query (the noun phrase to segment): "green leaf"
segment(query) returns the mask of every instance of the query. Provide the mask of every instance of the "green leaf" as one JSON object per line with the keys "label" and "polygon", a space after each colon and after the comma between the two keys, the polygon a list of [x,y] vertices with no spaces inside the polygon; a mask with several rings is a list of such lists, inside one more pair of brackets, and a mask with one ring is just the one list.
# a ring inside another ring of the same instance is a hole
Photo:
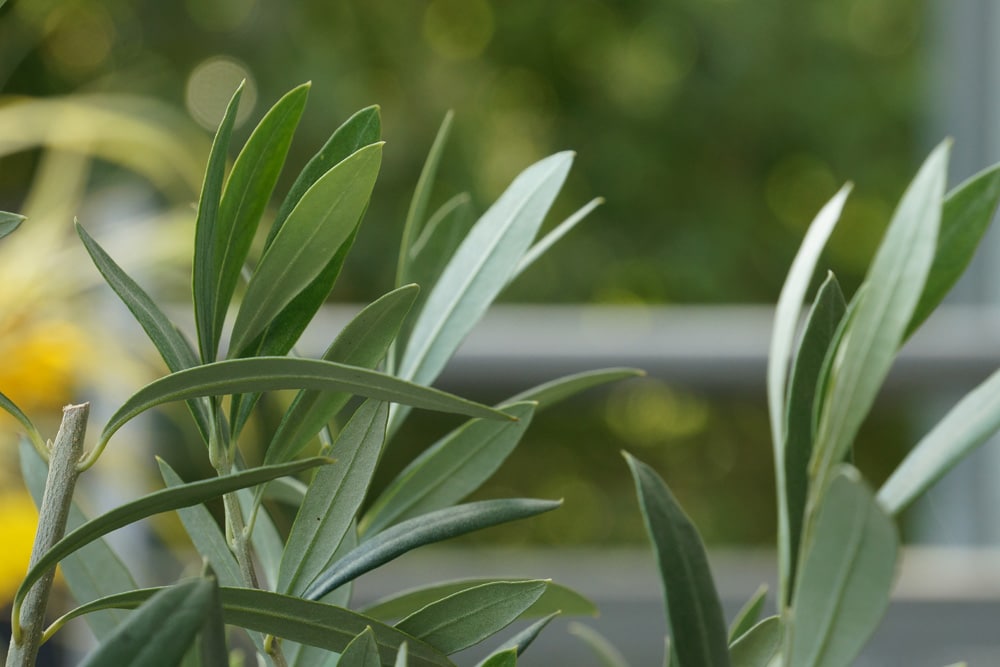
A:
{"label": "green leaf", "polygon": [[215,361],[217,350],[212,343],[214,337],[212,333],[217,299],[217,279],[220,268],[217,263],[218,216],[230,140],[243,87],[242,82],[232,97],[214,139],[203,183],[196,222],[193,273],[193,291],[195,320],[202,362]]}
{"label": "green leaf", "polygon": [[408,646],[405,642],[400,645],[397,655],[396,662],[394,663],[394,667],[408,667]]}
{"label": "green leaf", "polygon": [[965,271],[993,217],[1000,200],[1000,165],[995,165],[974,176],[948,194],[944,202],[934,260],[921,295],[908,326],[904,339],[909,337],[937,307]]}
{"label": "green leaf", "polygon": [[1000,427],[1000,372],[999,370],[962,399],[907,455],[878,492],[879,503],[890,515],[898,514],[972,450],[987,441]]}
{"label": "green leaf", "polygon": [[950,144],[946,141],[934,150],[904,194],[865,279],[866,290],[837,350],[832,364],[826,401],[816,436],[810,470],[815,481],[811,493],[817,498],[823,491],[835,466],[844,459],[892,364],[923,288],[933,259],[937,240]]}
{"label": "green leaf", "polygon": [[234,359],[207,364],[168,375],[149,384],[137,392],[121,406],[109,420],[102,433],[102,445],[129,420],[149,409],[168,402],[197,397],[287,389],[309,389],[344,392],[412,405],[416,407],[481,417],[510,420],[509,416],[497,410],[433,389],[406,382],[378,372],[328,361],[285,357],[264,357],[248,359]]}
{"label": "green leaf", "polygon": [[[244,584],[237,560],[230,549],[221,529],[209,510],[202,504],[197,504],[184,508],[178,508],[177,513],[197,552],[208,561],[222,586],[240,586]],[[168,488],[182,487],[184,483],[180,476],[163,460],[157,457],[157,462],[164,481]]]}
{"label": "green leaf", "polygon": [[[430,289],[438,280],[457,249],[475,222],[469,195],[464,193],[454,197],[441,206],[429,220],[420,235],[410,249],[411,257],[406,269],[406,275],[412,282],[421,286],[421,291],[414,303],[413,312],[421,312],[430,293]],[[388,372],[394,372],[415,323],[413,318],[408,318],[404,323],[394,344],[387,365]]]}
{"label": "green leaf", "polygon": [[806,322],[800,343],[794,359],[787,401],[784,455],[785,479],[785,492],[784,501],[787,505],[789,553],[792,557],[789,563],[786,597],[778,603],[783,606],[789,603],[795,585],[796,563],[794,556],[799,552],[809,488],[808,469],[813,447],[813,418],[816,395],[825,362],[837,339],[837,332],[846,310],[846,304],[838,283],[831,273],[820,287]]}
{"label": "green leaf", "polygon": [[39,456],[47,457],[48,453],[48,449],[42,436],[38,430],[25,413],[4,394],[0,391],[0,408],[16,419],[25,430],[26,434]]}
{"label": "green leaf", "polygon": [[226,638],[226,631],[220,589],[209,566],[207,573],[213,583],[211,599],[200,633],[200,651],[201,663],[203,667],[218,666],[224,667],[229,664],[229,653]]}
{"label": "green leaf", "polygon": [[215,278],[215,306],[212,323],[212,350],[217,349],[227,311],[262,215],[266,208],[285,161],[289,147],[305,105],[310,85],[305,83],[284,95],[268,112],[256,127],[237,158],[229,177],[221,201],[215,233],[213,265],[218,272]]}
{"label": "green leaf", "polygon": [[536,412],[548,408],[585,390],[602,385],[631,378],[645,376],[646,372],[639,369],[620,367],[616,367],[582,372],[565,376],[542,384],[520,393],[509,399],[506,403],[512,403],[524,401],[531,401],[539,403]]}
{"label": "green leaf", "polygon": [[[341,653],[354,638],[368,627],[372,629],[383,665],[392,665],[402,644],[407,643],[409,663],[413,667],[453,667],[453,663],[445,656],[429,645],[375,620],[343,608],[256,589],[222,587],[220,591],[226,623],[255,631],[268,633],[291,641],[314,646]],[[140,589],[93,602],[73,610],[56,621],[46,634],[50,634],[71,619],[99,610],[115,608],[133,609],[162,589]]]}
{"label": "green leaf", "polygon": [[477,667],[516,667],[518,653],[516,649],[513,648],[495,652],[479,663]]}
{"label": "green leaf", "polygon": [[780,654],[783,637],[783,629],[780,618],[775,615],[760,622],[740,637],[731,648],[731,658],[733,667],[769,667],[776,656]]}
{"label": "green leaf", "polygon": [[604,203],[604,199],[599,197],[590,201],[553,229],[527,251],[515,271],[514,277],[521,274],[567,234],[593,210]]}
{"label": "green leaf", "polygon": [[27,591],[46,571],[80,548],[117,529],[156,514],[198,504],[236,490],[256,485],[281,476],[291,475],[316,466],[330,463],[329,459],[317,457],[281,465],[262,467],[232,475],[194,482],[178,487],[157,491],[120,506],[88,522],[65,536],[49,549],[29,570],[17,591],[14,600],[14,611],[18,612]]}
{"label": "green leaf", "polygon": [[459,344],[510,280],[518,264],[534,238],[567,175],[573,160],[573,153],[564,152],[546,158],[522,172],[475,225],[463,241],[432,290],[418,316],[400,364],[400,376],[421,383],[430,383],[435,379]]}
{"label": "green leaf", "polygon": [[400,621],[396,628],[430,644],[446,654],[452,654],[479,643],[503,629],[515,620],[542,595],[548,583],[543,580],[489,583],[459,592],[431,604]]}
{"label": "green leaf", "polygon": [[625,457],[633,476],[645,524],[656,554],[665,593],[669,634],[681,665],[699,665],[705,667],[728,667],[730,663],[726,628],[721,606],[708,563],[704,547],[696,529],[680,507],[666,485],[652,468],[626,453]]}
{"label": "green leaf", "polygon": [[[98,539],[63,560],[60,568],[70,592],[75,600],[82,603],[136,588],[137,584],[129,570],[104,539]],[[37,507],[41,505],[48,471],[46,463],[32,447],[22,440],[19,449],[22,478]],[[127,619],[127,615],[117,610],[111,610],[86,616],[86,620],[95,637],[100,640],[108,636]],[[71,504],[66,530],[73,531],[88,521],[75,502]]]}
{"label": "green leaf", "polygon": [[[0,239],[14,232],[26,218],[20,215],[2,211],[0,211]],[[0,2],[1,7],[4,2]]]}
{"label": "green leaf", "polygon": [[277,581],[277,590],[297,595],[301,594],[321,572],[328,568],[337,550],[351,526],[365,496],[384,444],[388,412],[388,404],[369,400],[359,408],[341,432],[330,454],[338,463],[320,470],[311,483],[293,524],[282,558]]}
{"label": "green leaf", "polygon": [[318,153],[313,156],[296,179],[279,209],[265,242],[265,250],[269,247],[291,213],[308,190],[333,167],[363,147],[379,142],[381,135],[381,122],[378,106],[369,106],[355,113],[334,132]]}
{"label": "green leaf", "polygon": [[794,625],[786,630],[788,664],[798,667],[831,667],[851,664],[877,626],[888,605],[894,578],[899,545],[896,529],[855,470],[842,464],[835,470],[827,491],[820,502],[814,527],[804,543],[800,575],[792,603]]}
{"label": "green leaf", "polygon": [[382,144],[376,143],[359,150],[332,168],[311,186],[291,212],[258,264],[249,282],[233,328],[230,357],[240,356],[250,343],[269,326],[291,301],[318,277],[345,243],[351,238],[367,206],[381,164]]}
{"label": "green leaf", "polygon": [[785,428],[788,417],[785,413],[789,367],[803,302],[822,251],[839,218],[851,187],[848,183],[820,211],[810,226],[789,271],[777,303],[768,359],[767,376],[767,394],[773,445],[778,504],[779,605],[786,600],[790,592],[789,580],[792,560],[795,554],[791,551],[789,520],[787,513],[785,470]]}
{"label": "green leaf", "polygon": [[629,667],[629,664],[617,648],[606,638],[597,631],[588,626],[576,622],[568,624],[567,631],[580,639],[588,646],[598,659],[602,667]]}
{"label": "green leaf", "polygon": [[[512,637],[493,653],[495,654],[512,650],[519,656],[528,648],[539,635],[544,628],[555,618],[560,615],[560,611],[555,611],[540,619]],[[520,616],[524,618],[528,612],[527,611]],[[537,602],[531,607],[537,606]]]}
{"label": "green leaf", "polygon": [[[420,290],[416,285],[407,285],[384,295],[366,307],[346,325],[324,354],[324,360],[366,368],[373,368],[382,360]],[[298,394],[283,418],[265,453],[265,463],[288,461],[298,454],[349,400],[351,393],[337,392],[302,391]]]}
{"label": "green leaf", "polygon": [[492,475],[515,448],[531,422],[535,408],[535,403],[518,403],[502,407],[505,412],[517,418],[517,422],[502,422],[481,419],[468,422],[446,436],[420,454],[387,486],[362,519],[359,528],[363,540],[394,523],[449,506],[461,500],[481,486]]}
{"label": "green leaf", "polygon": [[[76,229],[86,249],[105,280],[133,315],[157,349],[170,371],[175,372],[196,366],[199,362],[196,352],[176,327],[142,288],[125,273],[77,221]],[[203,438],[207,443],[211,420],[211,407],[204,398],[187,402]]]}
{"label": "green leaf", "polygon": [[431,286],[437,281],[448,262],[476,220],[471,211],[471,197],[466,193],[461,193],[446,201],[431,217],[410,250],[411,257],[406,274],[409,281],[420,285],[425,289]]}
{"label": "green leaf", "polygon": [[347,554],[324,572],[302,596],[308,599],[317,599],[347,582],[415,548],[511,521],[525,518],[556,509],[562,502],[527,499],[502,499],[469,503],[432,512],[397,524],[374,536]]}
{"label": "green leaf", "polygon": [[449,109],[444,118],[427,157],[418,180],[408,211],[403,230],[397,269],[396,286],[415,281],[409,274],[409,266],[411,258],[411,248],[420,235],[441,157],[449,135],[454,113]]}
{"label": "green leaf", "polygon": [[338,667],[381,667],[378,647],[371,627],[369,626],[349,643],[342,654],[338,663]]}
{"label": "green leaf", "polygon": [[[405,591],[375,602],[362,610],[367,615],[383,621],[402,618],[436,601],[457,592],[495,581],[490,579],[468,579],[439,583]],[[564,615],[574,615],[597,616],[598,611],[593,602],[569,588],[550,582],[542,596],[521,615],[526,618],[536,618],[550,615],[554,612],[560,612]]]}
{"label": "green leaf", "polygon": [[140,665],[151,667],[172,667],[180,663],[203,623],[211,607],[215,585],[212,579],[199,578],[161,590],[147,601],[113,634],[109,637],[82,662],[80,667],[105,667],[109,665]]}
{"label": "green leaf", "polygon": [[766,600],[766,596],[768,589],[767,584],[762,584],[748,600],[738,612],[730,626],[728,637],[730,645],[757,624]]}

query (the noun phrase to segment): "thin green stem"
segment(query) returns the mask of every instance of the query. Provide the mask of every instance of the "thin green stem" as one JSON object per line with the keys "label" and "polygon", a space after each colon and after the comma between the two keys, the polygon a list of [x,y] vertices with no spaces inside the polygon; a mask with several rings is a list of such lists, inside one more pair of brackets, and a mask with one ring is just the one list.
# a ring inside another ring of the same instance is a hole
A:
{"label": "thin green stem", "polygon": [[[39,512],[39,521],[29,566],[34,566],[54,544],[64,536],[76,481],[79,475],[78,464],[83,454],[83,447],[90,404],[65,406],[63,418],[54,443],[51,448],[49,467],[44,494]],[[30,667],[34,665],[44,628],[44,618],[55,572],[53,567],[28,592],[22,605],[14,609],[12,620],[12,635],[6,663],[7,667]]]}

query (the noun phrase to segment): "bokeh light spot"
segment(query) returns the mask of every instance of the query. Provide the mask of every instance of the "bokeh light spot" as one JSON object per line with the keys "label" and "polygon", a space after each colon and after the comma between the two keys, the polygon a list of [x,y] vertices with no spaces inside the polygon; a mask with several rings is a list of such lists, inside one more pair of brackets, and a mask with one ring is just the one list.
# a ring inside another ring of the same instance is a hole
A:
{"label": "bokeh light spot", "polygon": [[490,5],[484,0],[433,0],[424,12],[423,29],[424,38],[434,52],[443,57],[454,60],[466,60],[475,58],[482,54],[492,39],[494,31],[494,17]]}
{"label": "bokeh light spot", "polygon": [[620,386],[614,390],[609,398],[605,413],[608,426],[618,437],[632,445],[643,447],[656,447],[699,434],[708,426],[710,412],[708,404],[694,395],[680,391],[661,381],[648,380],[641,382],[631,382]]}
{"label": "bokeh light spot", "polygon": [[197,122],[207,129],[214,131],[221,121],[234,91],[241,81],[246,81],[237,114],[236,123],[241,124],[249,117],[256,103],[257,97],[256,85],[247,67],[242,63],[228,56],[217,56],[199,63],[192,71],[186,85],[185,101],[188,111]]}
{"label": "bokeh light spot", "polygon": [[45,27],[46,37],[44,50],[47,60],[52,67],[67,77],[74,79],[81,79],[91,74],[108,60],[115,38],[115,27],[105,8],[101,5],[85,3],[72,3],[49,15]]}

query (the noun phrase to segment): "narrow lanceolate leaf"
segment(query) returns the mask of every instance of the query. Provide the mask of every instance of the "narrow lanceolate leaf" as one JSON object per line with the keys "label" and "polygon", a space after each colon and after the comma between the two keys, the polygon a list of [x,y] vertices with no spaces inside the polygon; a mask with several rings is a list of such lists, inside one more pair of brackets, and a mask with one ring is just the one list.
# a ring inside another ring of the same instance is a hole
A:
{"label": "narrow lanceolate leaf", "polygon": [[639,369],[620,367],[580,372],[565,376],[542,384],[520,393],[509,399],[506,403],[512,403],[522,401],[532,401],[538,403],[537,411],[548,408],[585,390],[613,382],[644,376],[646,372]]}
{"label": "narrow lanceolate leaf", "polygon": [[81,667],[103,667],[109,665],[140,665],[152,667],[173,667],[179,664],[202,626],[212,604],[215,585],[212,579],[201,578],[163,589],[146,601],[115,633],[110,636],[84,660]]}
{"label": "narrow lanceolate leaf", "polygon": [[779,601],[787,598],[789,588],[790,564],[795,555],[791,552],[789,521],[787,514],[785,471],[785,429],[787,417],[785,413],[789,364],[793,350],[803,302],[822,251],[839,218],[851,187],[848,183],[820,211],[810,226],[789,271],[777,303],[769,351],[767,374],[767,394],[773,445],[778,507]]}
{"label": "narrow lanceolate leaf", "polygon": [[412,256],[407,268],[406,275],[411,282],[421,285],[422,289],[428,290],[437,280],[475,221],[471,205],[471,197],[466,193],[461,193],[448,200],[429,218],[425,227],[410,250]]}
{"label": "narrow lanceolate leaf", "polygon": [[371,627],[367,628],[350,642],[341,655],[340,659],[337,663],[338,667],[382,667],[378,647],[375,640],[374,633]]}
{"label": "narrow lanceolate leaf", "polygon": [[[77,221],[76,229],[94,263],[108,284],[112,288],[136,319],[158,351],[171,373],[198,365],[199,361],[196,353],[181,333],[144,290],[125,273]],[[210,407],[205,399],[197,399],[188,403],[200,431],[207,442],[211,422]]]}
{"label": "narrow lanceolate leaf", "polygon": [[479,663],[477,667],[516,667],[518,653],[516,649],[511,648],[495,652]]}
{"label": "narrow lanceolate leaf", "polygon": [[369,106],[357,112],[337,128],[318,153],[313,156],[296,179],[282,203],[276,215],[266,240],[265,249],[269,247],[287,219],[307,191],[325,174],[336,165],[363,147],[376,143],[381,139],[381,122],[378,106]]}
{"label": "narrow lanceolate leaf", "polygon": [[[131,573],[118,556],[103,539],[98,539],[62,561],[60,567],[62,575],[74,599],[81,604],[110,595],[135,589],[137,585]],[[22,440],[19,447],[22,478],[37,507],[41,505],[48,471],[47,466],[36,450]],[[99,640],[104,639],[126,620],[126,614],[117,609],[87,615],[86,620],[95,637]],[[71,507],[66,530],[74,530],[87,522],[87,518],[74,502]]]}
{"label": "narrow lanceolate leaf", "polygon": [[[515,655],[521,655],[533,642],[539,635],[544,628],[555,618],[560,615],[560,611],[555,611],[540,619],[515,635],[501,645],[494,654],[511,650],[515,651]],[[520,617],[524,618],[527,612]]]}
{"label": "narrow lanceolate leaf", "polygon": [[879,503],[890,515],[898,514],[971,451],[989,439],[1000,427],[1000,371],[998,371],[962,399],[907,455],[903,461],[893,472],[878,492]]}
{"label": "narrow lanceolate leaf", "polygon": [[804,545],[803,560],[792,604],[794,625],[786,629],[786,664],[798,667],[837,667],[851,664],[877,626],[888,605],[895,573],[899,544],[895,527],[853,468],[842,464],[835,471],[819,506],[814,528]]}
{"label": "narrow lanceolate leaf", "polygon": [[137,392],[116,411],[103,430],[102,442],[106,442],[122,425],[148,409],[169,402],[196,397],[257,392],[282,389],[308,389],[343,392],[412,405],[416,407],[494,419],[511,420],[509,416],[500,411],[433,389],[411,383],[374,371],[323,360],[281,357],[263,357],[221,361],[178,372],[156,380]]}
{"label": "narrow lanceolate leaf", "polygon": [[603,198],[598,197],[590,201],[553,229],[527,251],[515,271],[515,277],[521,274],[582,221],[587,215],[604,202]]}
{"label": "narrow lanceolate leaf", "polygon": [[517,418],[517,422],[500,422],[493,420],[474,420],[463,425],[424,451],[405,468],[386,488],[374,503],[358,525],[363,538],[376,534],[391,524],[455,504],[477,489],[492,475],[515,448],[532,420],[535,408],[535,403],[517,403],[503,407],[505,412]]}
{"label": "narrow lanceolate leaf", "polygon": [[[434,602],[455,593],[495,581],[488,579],[469,579],[435,584],[429,586],[403,592],[385,599],[377,601],[362,610],[366,615],[385,621],[403,618]],[[542,596],[522,614],[522,618],[535,618],[548,616],[555,612],[560,612],[564,615],[574,615],[597,616],[598,610],[593,602],[576,592],[564,586],[550,582]]]}
{"label": "narrow lanceolate leaf", "polygon": [[74,552],[113,531],[130,524],[156,514],[196,505],[242,488],[251,487],[278,477],[294,474],[313,467],[330,463],[329,459],[317,457],[287,464],[256,468],[245,472],[191,483],[178,487],[158,491],[116,508],[90,521],[69,533],[52,547],[27,573],[14,598],[14,606],[18,610],[28,590],[46,571]]}
{"label": "narrow lanceolate leaf", "polygon": [[16,419],[20,423],[31,443],[40,456],[47,456],[48,452],[45,444],[45,440],[38,430],[25,413],[4,394],[0,391],[0,408]]}
{"label": "narrow lanceolate leaf", "polygon": [[555,509],[561,505],[561,501],[549,501],[529,499],[502,499],[470,503],[444,509],[394,525],[363,543],[328,568],[301,597],[309,599],[318,599],[343,584],[415,548],[515,520],[526,518]]}
{"label": "narrow lanceolate leaf", "polygon": [[299,595],[330,565],[337,550],[351,526],[365,496],[385,441],[388,407],[387,403],[369,400],[358,409],[339,435],[330,454],[338,463],[320,470],[314,478],[294,521],[281,561],[277,583],[277,591]]}
{"label": "narrow lanceolate leaf", "polygon": [[[368,617],[339,607],[260,590],[222,587],[220,591],[225,622],[258,632],[265,632],[287,640],[322,648],[339,653],[344,651],[349,643],[367,628],[372,629],[383,665],[393,665],[401,644],[407,643],[409,664],[415,667],[454,667],[447,657],[429,645]],[[162,589],[141,589],[99,600],[82,606],[63,616],[46,632],[47,636],[71,619],[102,609],[134,609]]]}
{"label": "narrow lanceolate leaf", "polygon": [[[419,237],[410,249],[411,257],[406,268],[406,277],[422,288],[414,304],[413,312],[421,312],[431,291],[462,241],[467,235],[476,219],[473,212],[469,195],[464,193],[454,197],[441,206],[429,219]],[[394,372],[415,324],[414,318],[408,318],[401,329],[388,360],[387,366],[388,372]]]}
{"label": "narrow lanceolate leaf", "polygon": [[758,623],[765,602],[768,589],[767,585],[762,584],[748,600],[735,616],[733,621],[730,626],[728,637],[730,645]]}
{"label": "narrow lanceolate leaf", "polygon": [[398,262],[396,286],[415,281],[408,274],[409,264],[411,260],[411,248],[419,237],[424,224],[427,209],[443,151],[449,134],[454,113],[449,109],[444,118],[427,157],[413,195],[404,225]]}
{"label": "narrow lanceolate leaf", "polygon": [[566,631],[582,640],[591,650],[598,659],[601,667],[629,667],[629,664],[621,653],[610,641],[597,631],[590,627],[579,623],[570,623]]}
{"label": "narrow lanceolate leaf", "polygon": [[426,642],[449,655],[474,645],[497,633],[515,620],[543,594],[547,584],[545,580],[489,583],[453,594],[418,611],[396,624],[398,629]]}
{"label": "narrow lanceolate leaf", "polygon": [[831,369],[828,392],[815,440],[811,471],[816,482],[811,493],[815,498],[821,493],[834,467],[844,459],[890,368],[923,289],[935,253],[945,185],[950,142],[945,142],[934,150],[904,194],[865,279],[866,291],[837,350]]}
{"label": "narrow lanceolate leaf", "polygon": [[378,143],[359,150],[332,168],[303,195],[260,260],[250,280],[233,328],[230,356],[239,356],[246,348],[283,310],[294,298],[314,281],[353,234],[367,206],[381,164],[382,144]]}
{"label": "narrow lanceolate leaf", "polygon": [[734,644],[731,649],[731,658],[733,667],[770,667],[775,657],[779,655],[782,647],[783,629],[780,618],[775,615],[760,622],[741,636]]}
{"label": "narrow lanceolate leaf", "polygon": [[[14,232],[26,218],[20,215],[2,211],[0,211],[0,239]],[[0,6],[2,6],[3,2],[0,2]]]}
{"label": "narrow lanceolate leaf", "polygon": [[948,194],[944,202],[935,256],[925,286],[907,329],[905,337],[909,337],[937,307],[967,268],[1000,202],[1000,165],[996,165],[972,177]]}
{"label": "narrow lanceolate leaf", "polygon": [[521,259],[533,240],[567,175],[573,160],[573,153],[563,152],[546,158],[522,172],[475,225],[463,241],[434,287],[417,319],[400,364],[400,376],[422,383],[431,383],[443,368],[445,363],[502,289],[507,285]]}
{"label": "narrow lanceolate leaf", "polygon": [[212,665],[226,666],[229,662],[229,654],[226,637],[226,631],[220,591],[210,567],[207,575],[213,583],[211,600],[199,635],[199,650],[202,667],[208,667]]}
{"label": "narrow lanceolate leaf", "polygon": [[726,667],[730,666],[726,626],[703,544],[694,526],[673,497],[667,486],[653,469],[629,455],[625,454],[635,482],[640,505],[647,530],[654,547],[665,592],[669,634],[681,665],[698,665],[706,667]]}
{"label": "narrow lanceolate leaf", "polygon": [[814,274],[816,265],[828,239],[840,217],[843,208],[852,186],[848,183],[822,208],[811,224],[793,262],[783,286],[776,307],[774,324],[769,351],[767,377],[768,402],[773,441],[776,453],[783,451],[786,418],[784,414],[789,367],[803,302]]}
{"label": "narrow lanceolate leaf", "polygon": [[232,97],[214,139],[203,183],[196,222],[194,260],[192,276],[195,320],[202,362],[215,361],[216,351],[212,344],[213,338],[212,332],[217,300],[217,277],[219,273],[216,246],[218,239],[218,216],[230,140],[243,87],[242,83]]}
{"label": "narrow lanceolate leaf", "polygon": [[226,314],[260,220],[269,201],[285,160],[293,136],[308,97],[309,84],[304,84],[287,93],[270,109],[255,129],[238,156],[228,179],[221,201],[215,233],[213,266],[217,269],[215,307],[212,324],[212,349],[217,349]]}
{"label": "narrow lanceolate leaf", "polygon": [[[201,503],[189,507],[177,509],[177,513],[197,552],[207,559],[222,586],[240,586],[244,584],[238,563],[229,546],[221,529],[209,510]],[[184,485],[182,478],[164,461],[158,458],[157,462],[163,479],[168,488],[180,487]]]}
{"label": "narrow lanceolate leaf", "polygon": [[838,327],[845,314],[846,304],[839,285],[830,273],[819,290],[807,320],[794,361],[787,401],[784,455],[785,479],[785,502],[787,507],[790,562],[785,599],[778,602],[785,606],[790,600],[795,583],[796,563],[794,556],[798,555],[809,487],[808,469],[813,447],[813,410],[823,366],[836,339]]}
{"label": "narrow lanceolate leaf", "polygon": [[[384,357],[419,291],[416,285],[407,285],[384,295],[366,307],[346,325],[322,357],[329,361],[366,368],[374,368]],[[297,455],[346,404],[352,394],[341,392],[302,391],[295,399],[283,418],[265,453],[265,463],[286,461]]]}

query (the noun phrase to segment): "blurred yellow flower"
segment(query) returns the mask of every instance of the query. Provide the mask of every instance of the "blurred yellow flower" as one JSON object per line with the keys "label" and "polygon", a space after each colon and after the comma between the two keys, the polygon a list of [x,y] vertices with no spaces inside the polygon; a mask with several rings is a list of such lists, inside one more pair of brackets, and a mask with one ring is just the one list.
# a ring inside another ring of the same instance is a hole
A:
{"label": "blurred yellow flower", "polygon": [[29,414],[54,410],[72,400],[72,392],[81,366],[80,359],[86,357],[87,347],[85,343],[86,335],[81,329],[69,322],[57,319],[28,322],[6,321],[0,320],[0,358],[5,361],[0,367],[0,390]]}
{"label": "blurred yellow flower", "polygon": [[0,493],[0,523],[4,528],[4,547],[0,552],[0,600],[11,600],[27,570],[37,522],[37,512],[33,503],[27,493],[5,490]]}

